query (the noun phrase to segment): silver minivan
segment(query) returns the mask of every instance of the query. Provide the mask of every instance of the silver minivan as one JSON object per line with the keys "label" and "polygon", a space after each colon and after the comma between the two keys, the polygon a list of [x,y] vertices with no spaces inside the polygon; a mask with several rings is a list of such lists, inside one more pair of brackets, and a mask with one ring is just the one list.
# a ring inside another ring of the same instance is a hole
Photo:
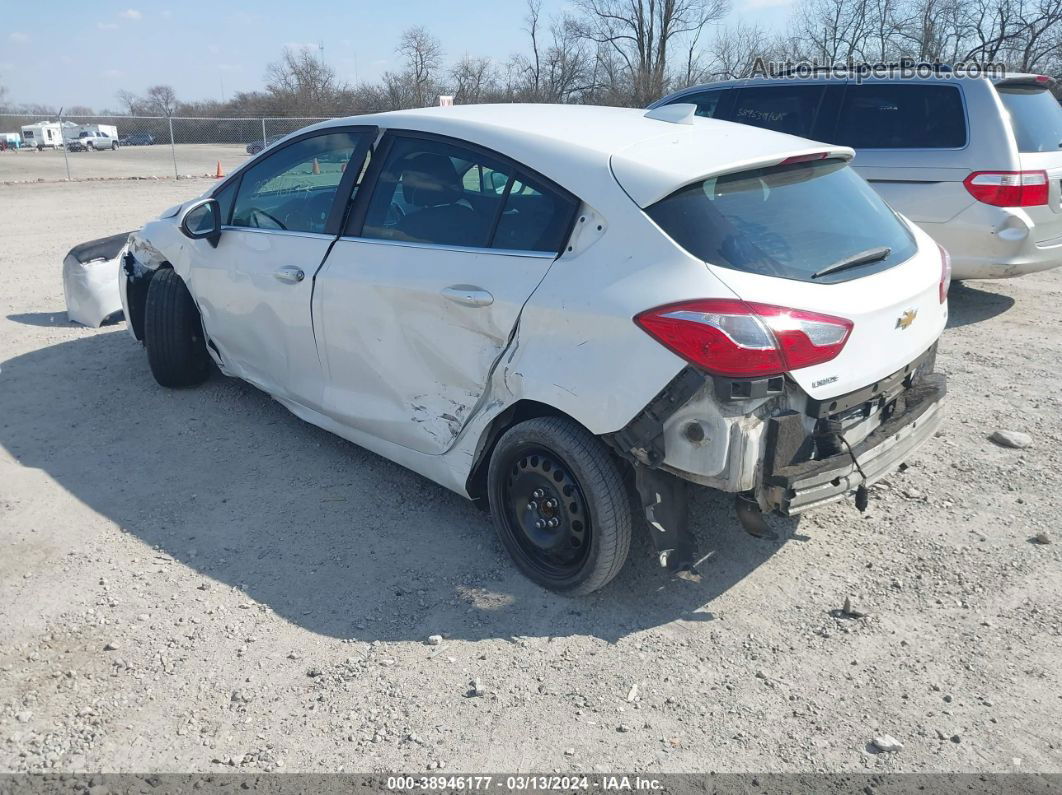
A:
{"label": "silver minivan", "polygon": [[679,103],[696,104],[698,115],[723,119],[855,148],[854,168],[898,211],[922,227],[951,254],[955,279],[1011,277],[1062,266],[1062,108],[1051,92],[1055,81],[1044,75],[1014,74],[999,79],[959,78],[946,71],[930,76],[847,79],[834,75],[806,78],[757,78],[700,85],[667,96],[650,107]]}

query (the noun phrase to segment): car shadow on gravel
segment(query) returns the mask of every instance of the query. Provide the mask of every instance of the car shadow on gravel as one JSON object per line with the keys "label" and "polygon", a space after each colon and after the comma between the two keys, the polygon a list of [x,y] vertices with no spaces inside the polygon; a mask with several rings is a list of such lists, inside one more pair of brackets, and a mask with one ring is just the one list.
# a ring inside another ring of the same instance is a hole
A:
{"label": "car shadow on gravel", "polygon": [[[291,623],[330,637],[393,641],[422,640],[432,633],[467,639],[586,634],[609,641],[679,619],[692,622],[713,621],[712,601],[771,557],[795,533],[795,520],[772,520],[781,541],[756,540],[742,531],[726,496],[696,488],[691,510],[703,560],[701,583],[668,577],[656,564],[645,528],[637,526],[630,561],[613,584],[585,599],[564,599],[542,590],[519,575],[496,539],[487,516],[462,498],[389,461],[300,421],[254,387],[217,375],[197,389],[172,391],[154,385],[142,350],[122,330],[82,337],[15,357],[0,364],[0,444],[24,466],[41,469],[82,502],[129,533],[190,568],[191,572],[169,567],[155,590],[159,606],[169,611],[172,588],[185,589],[190,605],[200,586],[232,585]],[[155,570],[154,549],[144,549],[144,570]]]}
{"label": "car shadow on gravel", "polygon": [[1009,296],[974,287],[965,282],[952,283],[948,296],[949,315],[947,328],[956,328],[985,321],[1004,313],[1015,304],[1015,299]]}

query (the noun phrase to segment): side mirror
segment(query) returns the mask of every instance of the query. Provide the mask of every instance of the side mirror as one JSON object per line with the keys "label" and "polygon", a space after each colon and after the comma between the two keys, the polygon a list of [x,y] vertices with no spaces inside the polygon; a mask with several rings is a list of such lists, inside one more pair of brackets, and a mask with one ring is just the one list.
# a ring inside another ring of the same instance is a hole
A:
{"label": "side mirror", "polygon": [[216,199],[208,198],[194,203],[185,210],[180,222],[180,231],[190,239],[207,239],[212,246],[216,248],[221,232],[220,206]]}

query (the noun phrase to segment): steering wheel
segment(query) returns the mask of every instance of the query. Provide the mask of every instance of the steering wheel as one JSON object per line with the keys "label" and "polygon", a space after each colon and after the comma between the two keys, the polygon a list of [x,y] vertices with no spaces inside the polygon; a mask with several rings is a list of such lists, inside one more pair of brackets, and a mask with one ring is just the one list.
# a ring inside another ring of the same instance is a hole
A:
{"label": "steering wheel", "polygon": [[258,208],[250,208],[249,214],[250,219],[254,220],[254,226],[258,228],[263,228],[260,223],[257,222],[256,216],[261,216],[267,219],[274,224],[278,229],[285,230],[288,228],[282,222],[270,214]]}
{"label": "steering wheel", "polygon": [[406,213],[402,207],[393,201],[389,207],[385,219],[385,226],[390,227],[396,226],[405,218]]}

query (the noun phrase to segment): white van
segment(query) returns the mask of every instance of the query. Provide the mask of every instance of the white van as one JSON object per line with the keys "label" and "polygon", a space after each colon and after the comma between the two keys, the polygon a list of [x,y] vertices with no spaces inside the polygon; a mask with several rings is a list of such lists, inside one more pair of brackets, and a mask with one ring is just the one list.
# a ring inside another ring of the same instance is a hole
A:
{"label": "white van", "polygon": [[1011,277],[1062,266],[1062,110],[1051,91],[1056,81],[1044,75],[1012,74],[1000,79],[958,78],[945,70],[931,76],[851,79],[826,74],[805,79],[763,78],[707,84],[686,89],[659,100],[652,107],[681,103],[697,104],[699,114],[855,148],[853,167],[898,211],[919,225],[951,253],[955,279]]}

